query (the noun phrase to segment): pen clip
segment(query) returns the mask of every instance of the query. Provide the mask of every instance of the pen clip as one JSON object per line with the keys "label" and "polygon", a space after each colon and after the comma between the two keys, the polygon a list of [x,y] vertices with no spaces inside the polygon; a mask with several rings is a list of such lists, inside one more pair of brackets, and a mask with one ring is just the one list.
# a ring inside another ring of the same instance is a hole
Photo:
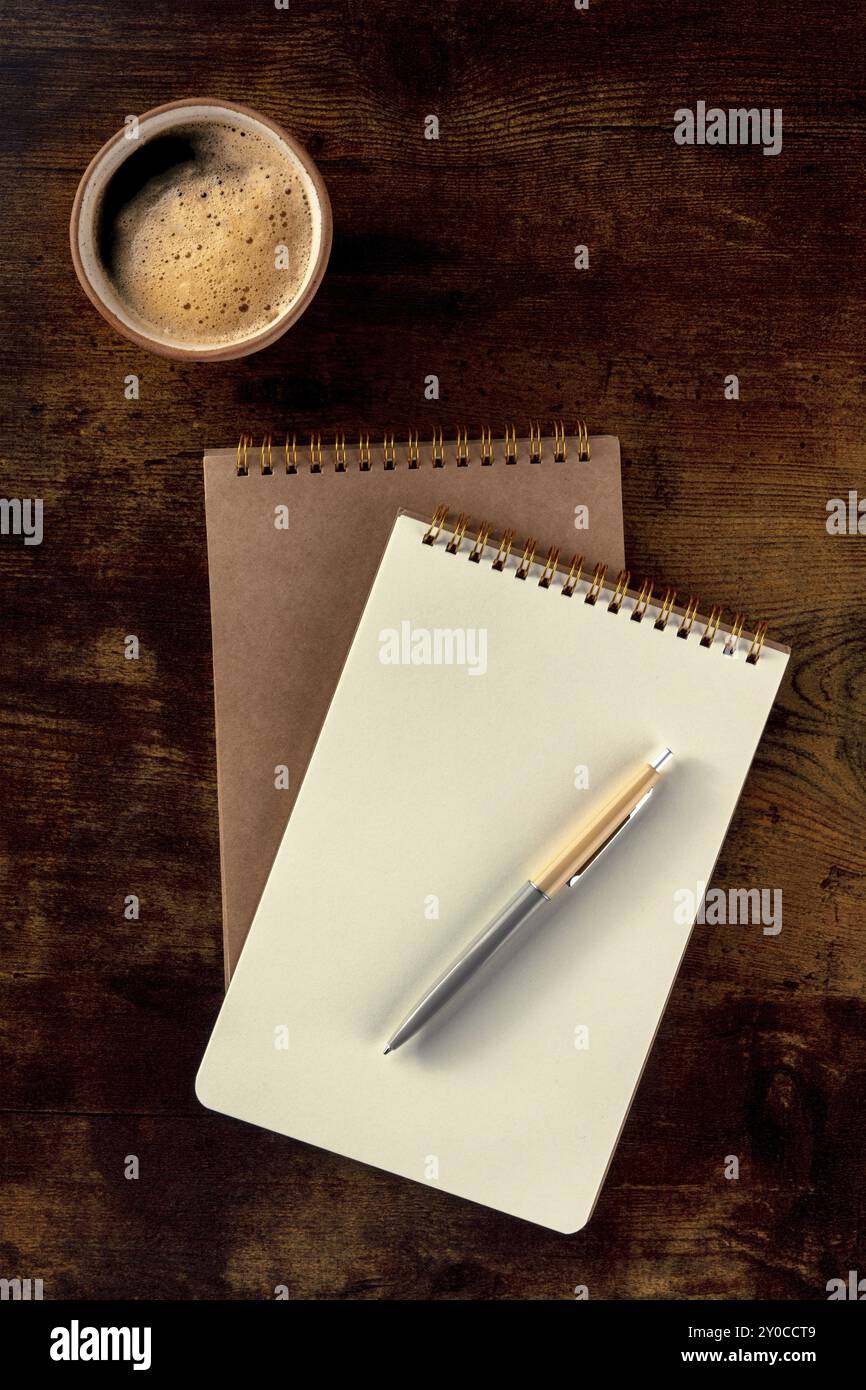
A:
{"label": "pen clip", "polygon": [[652,795],[654,788],[650,788],[638,802],[623,821],[599,847],[586,862],[571,878],[566,881],[566,886],[571,887],[583,877],[589,869],[623,832],[631,821],[648,801]]}

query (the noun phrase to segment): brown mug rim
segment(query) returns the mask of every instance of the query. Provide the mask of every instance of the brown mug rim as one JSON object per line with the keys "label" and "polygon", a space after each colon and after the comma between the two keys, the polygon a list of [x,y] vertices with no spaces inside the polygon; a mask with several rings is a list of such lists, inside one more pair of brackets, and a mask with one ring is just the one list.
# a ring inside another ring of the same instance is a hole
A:
{"label": "brown mug rim", "polygon": [[152,108],[138,116],[139,123],[168,111],[197,106],[217,108],[242,114],[267,127],[285,142],[302,164],[314,187],[321,209],[321,236],[316,266],[304,291],[281,319],[239,344],[226,344],[212,349],[175,347],[148,336],[123,322],[104,302],[85,271],[78,246],[82,205],[85,192],[95,172],[107,154],[125,135],[123,127],[109,138],[92,158],[79,182],[72,206],[69,230],[71,255],[76,275],[87,297],[105,320],[124,337],[151,352],[170,359],[201,362],[230,360],[247,356],[271,345],[291,327],[306,309],[320,286],[329,260],[333,234],[333,220],[330,199],[320,172],[305,148],[282,125],[247,105],[218,98],[181,98]]}

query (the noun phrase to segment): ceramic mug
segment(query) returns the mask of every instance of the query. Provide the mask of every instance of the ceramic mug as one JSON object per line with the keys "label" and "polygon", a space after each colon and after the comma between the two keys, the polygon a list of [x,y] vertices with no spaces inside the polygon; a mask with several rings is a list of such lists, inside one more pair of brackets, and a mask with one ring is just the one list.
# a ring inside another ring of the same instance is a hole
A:
{"label": "ceramic mug", "polygon": [[[73,263],[82,288],[102,315],[119,333],[148,350],[170,358],[195,361],[227,360],[246,356],[272,344],[300,317],[315,295],[325,272],[332,243],[332,216],[329,198],[323,180],[310,156],[288,132],[272,120],[242,105],[213,99],[184,99],[161,105],[139,117],[136,138],[130,140],[127,127],[117,132],[98,152],[83,175],[75,195],[70,224],[70,240]],[[145,322],[120,297],[100,257],[100,218],[106,188],[123,163],[149,140],[195,124],[228,121],[237,129],[251,131],[276,145],[292,165],[306,195],[311,215],[311,249],[305,273],[297,294],[272,322],[230,341],[211,345],[173,338]]]}

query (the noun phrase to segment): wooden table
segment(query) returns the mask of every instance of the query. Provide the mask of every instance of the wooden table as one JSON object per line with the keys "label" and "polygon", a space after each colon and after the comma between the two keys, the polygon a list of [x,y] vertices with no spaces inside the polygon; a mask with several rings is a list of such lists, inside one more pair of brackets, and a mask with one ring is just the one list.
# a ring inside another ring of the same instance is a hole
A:
{"label": "wooden table", "polygon": [[[43,1277],[46,1297],[270,1299],[279,1283],[300,1298],[569,1298],[584,1283],[593,1298],[825,1298],[826,1280],[866,1266],[861,1230],[866,1139],[863,965],[866,931],[864,537],[827,535],[826,501],[866,487],[864,435],[863,8],[859,0],[630,3],[458,4],[449,0],[258,4],[66,1],[61,8],[8,0],[0,159],[4,192],[2,473],[4,495],[45,498],[44,544],[0,549],[0,718],[3,736],[2,1203],[0,1276]],[[784,927],[775,939],[748,927],[697,928],[593,1221],[567,1239],[203,1111],[192,1080],[222,993],[217,822],[201,449],[234,441],[240,430],[469,427],[580,415],[622,439],[629,565],[765,620],[795,654],[715,874],[717,885],[783,887]],[[83,166],[125,116],[184,94],[240,99],[285,122],[313,152],[331,191],[337,236],[325,285],[300,325],[264,355],[225,366],[171,365],[116,339],[79,291],[66,246],[69,208]],[[698,102],[783,108],[784,149],[676,147],[674,111]],[[440,376],[441,401],[424,401],[426,374]],[[125,635],[140,637],[140,661],[124,660]],[[140,921],[124,919],[125,896],[141,897]],[[590,247],[589,271],[574,270],[575,245]],[[140,400],[124,399],[126,374],[140,376]],[[440,117],[440,140],[424,140],[426,115]],[[740,401],[725,399],[724,377],[739,376]],[[725,1179],[726,1155],[739,1156],[740,1179]],[[127,1155],[139,1157],[139,1179],[125,1178]]]}

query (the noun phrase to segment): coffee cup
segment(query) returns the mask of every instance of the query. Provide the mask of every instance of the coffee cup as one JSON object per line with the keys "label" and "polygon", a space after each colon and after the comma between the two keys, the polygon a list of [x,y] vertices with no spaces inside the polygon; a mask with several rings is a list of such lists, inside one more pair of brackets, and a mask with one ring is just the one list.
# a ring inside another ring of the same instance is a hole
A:
{"label": "coffee cup", "polygon": [[257,352],[275,342],[304,312],[321,284],[332,244],[332,215],[326,187],[310,156],[288,132],[265,116],[239,104],[209,99],[187,99],[162,105],[129,120],[97,153],[80,181],[71,213],[70,240],[74,268],[87,296],[115,330],[142,347],[166,357],[196,361],[227,360]]}

